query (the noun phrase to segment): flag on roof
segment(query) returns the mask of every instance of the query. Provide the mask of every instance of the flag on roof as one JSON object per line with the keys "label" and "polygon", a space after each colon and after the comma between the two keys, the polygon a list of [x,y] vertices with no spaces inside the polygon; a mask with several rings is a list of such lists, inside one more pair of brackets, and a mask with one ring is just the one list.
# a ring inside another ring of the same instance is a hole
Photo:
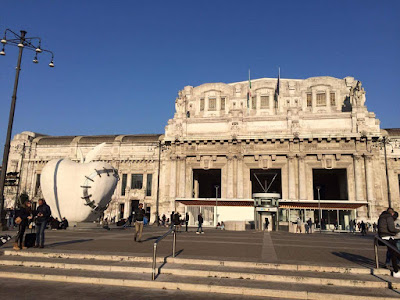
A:
{"label": "flag on roof", "polygon": [[275,104],[275,108],[279,107],[278,106],[277,103],[278,105],[278,101],[280,90],[280,68],[278,68],[278,76],[277,85],[275,91],[275,98],[274,96]]}
{"label": "flag on roof", "polygon": [[250,68],[249,71],[249,80],[248,78],[249,84],[247,96],[247,107],[249,110],[250,106],[251,90],[251,85],[250,72]]}

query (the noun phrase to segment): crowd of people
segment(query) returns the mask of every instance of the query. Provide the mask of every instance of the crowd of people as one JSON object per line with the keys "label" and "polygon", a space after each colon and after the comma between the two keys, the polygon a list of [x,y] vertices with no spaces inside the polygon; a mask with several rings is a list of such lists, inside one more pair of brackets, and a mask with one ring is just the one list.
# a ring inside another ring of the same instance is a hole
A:
{"label": "crowd of people", "polygon": [[[8,228],[18,227],[18,230],[13,247],[14,250],[18,250],[25,249],[29,247],[38,248],[44,248],[45,242],[45,231],[49,226],[52,230],[67,229],[69,225],[67,219],[64,218],[60,221],[52,216],[50,207],[46,203],[44,199],[39,199],[37,208],[32,210],[32,203],[25,195],[20,198],[19,208],[11,211],[8,211],[6,216]],[[26,234],[27,229],[31,229],[31,233],[36,232],[33,234]]]}

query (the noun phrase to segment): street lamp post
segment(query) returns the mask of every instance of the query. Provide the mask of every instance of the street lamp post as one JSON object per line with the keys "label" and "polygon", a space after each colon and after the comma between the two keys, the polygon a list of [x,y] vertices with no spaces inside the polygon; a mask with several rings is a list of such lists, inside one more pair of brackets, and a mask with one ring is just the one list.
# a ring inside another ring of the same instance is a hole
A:
{"label": "street lamp post", "polygon": [[386,181],[387,185],[388,201],[388,207],[391,208],[391,194],[389,180],[388,168],[387,157],[387,151],[386,144],[389,142],[385,135],[384,137],[383,135],[382,144],[383,142],[384,154],[385,163]]}
{"label": "street lamp post", "polygon": [[316,189],[317,189],[318,197],[318,202],[319,218],[319,228],[321,234],[322,231],[322,221],[321,223],[322,215],[320,203],[320,191],[321,187],[319,186],[317,186]]}
{"label": "street lamp post", "polygon": [[[22,54],[24,48],[35,52],[35,57],[33,60],[34,63],[38,64],[38,53],[47,52],[52,55],[51,61],[49,64],[50,67],[54,67],[54,56],[53,52],[41,48],[41,39],[37,37],[31,37],[33,38],[26,37],[26,31],[21,30],[20,36],[9,29],[5,29],[4,36],[1,41],[2,47],[0,53],[1,57],[6,55],[5,50],[5,45],[17,46],[19,49],[14,86],[12,97],[6,140],[4,148],[3,158],[0,179],[0,214],[1,230],[7,230],[5,219],[5,214],[4,205],[5,199],[4,194],[4,190],[8,161],[14,116],[16,103],[16,99],[19,80],[19,76],[21,68]],[[12,35],[11,39],[7,39],[7,34]],[[38,45],[33,44],[36,40],[40,41]]]}
{"label": "street lamp post", "polygon": [[218,193],[219,185],[215,185],[216,193],[216,220],[215,224],[217,227],[218,223]]}

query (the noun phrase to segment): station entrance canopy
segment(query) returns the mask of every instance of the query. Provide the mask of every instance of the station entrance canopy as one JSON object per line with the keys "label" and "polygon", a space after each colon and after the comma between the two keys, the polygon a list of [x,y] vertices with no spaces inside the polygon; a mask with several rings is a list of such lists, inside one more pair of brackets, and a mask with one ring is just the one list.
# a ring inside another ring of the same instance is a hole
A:
{"label": "station entrance canopy", "polygon": [[230,199],[220,198],[216,199],[210,198],[177,198],[175,201],[182,204],[189,206],[229,206],[250,207],[254,207],[254,200],[252,199]]}
{"label": "station entrance canopy", "polygon": [[325,201],[327,200],[322,201],[318,204],[317,200],[300,201],[280,200],[279,203],[279,208],[286,209],[328,209],[326,210],[333,209],[345,210],[356,209],[368,205],[368,202],[362,201],[340,201],[342,200],[334,201]]}

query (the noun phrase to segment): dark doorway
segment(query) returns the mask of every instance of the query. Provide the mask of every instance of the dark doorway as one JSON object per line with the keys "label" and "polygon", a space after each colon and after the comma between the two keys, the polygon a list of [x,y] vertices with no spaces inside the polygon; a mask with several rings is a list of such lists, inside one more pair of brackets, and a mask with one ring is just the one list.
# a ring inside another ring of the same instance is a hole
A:
{"label": "dark doorway", "polygon": [[347,173],[346,169],[329,169],[331,170],[323,169],[313,169],[313,180],[314,200],[318,200],[318,192],[317,187],[320,187],[320,200],[348,200],[347,183]]}
{"label": "dark doorway", "polygon": [[266,170],[260,169],[250,169],[250,178],[252,185],[252,193],[279,193],[281,196],[282,194],[281,169],[270,169]]}
{"label": "dark doorway", "polygon": [[124,203],[121,203],[119,209],[119,219],[123,219],[124,217],[124,210],[125,206]]}
{"label": "dark doorway", "polygon": [[[196,180],[198,183],[198,198],[210,198],[221,197],[221,169],[211,169],[207,170],[199,169],[193,169],[193,189],[196,193],[195,188],[196,190]],[[215,186],[218,186],[218,195],[216,195],[216,190],[217,190]]]}
{"label": "dark doorway", "polygon": [[139,204],[139,200],[131,200],[131,205],[130,214],[131,216],[133,212],[138,208]]}

